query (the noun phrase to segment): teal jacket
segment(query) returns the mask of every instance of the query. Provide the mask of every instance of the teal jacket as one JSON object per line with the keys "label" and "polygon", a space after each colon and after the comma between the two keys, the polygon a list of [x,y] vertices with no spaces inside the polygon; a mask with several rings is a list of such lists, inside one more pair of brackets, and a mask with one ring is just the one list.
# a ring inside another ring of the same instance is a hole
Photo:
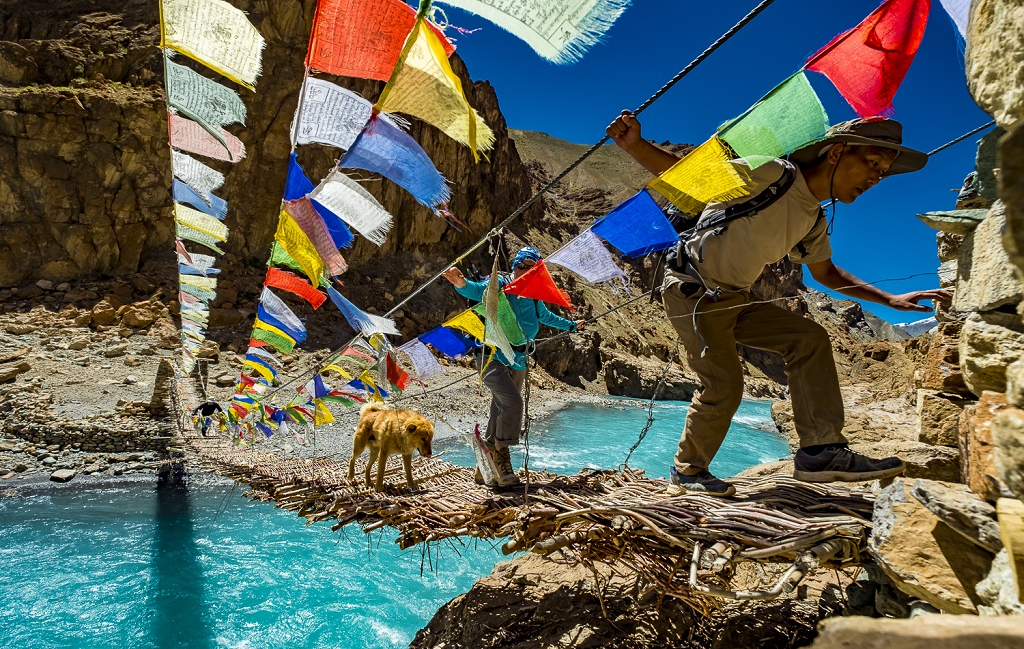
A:
{"label": "teal jacket", "polygon": [[[543,302],[506,293],[507,297],[521,329],[528,340],[532,340],[536,338],[541,323],[560,330],[575,331],[576,327],[575,321],[563,318],[549,311]],[[466,298],[477,301],[482,300],[487,281],[472,282],[468,280],[463,288],[455,288],[456,292]],[[497,351],[495,355],[496,360],[513,369],[522,370],[526,369],[526,357],[524,353],[516,351],[511,361],[504,356],[501,351]],[[499,286],[503,287],[511,281],[509,277],[502,275],[499,279]]]}

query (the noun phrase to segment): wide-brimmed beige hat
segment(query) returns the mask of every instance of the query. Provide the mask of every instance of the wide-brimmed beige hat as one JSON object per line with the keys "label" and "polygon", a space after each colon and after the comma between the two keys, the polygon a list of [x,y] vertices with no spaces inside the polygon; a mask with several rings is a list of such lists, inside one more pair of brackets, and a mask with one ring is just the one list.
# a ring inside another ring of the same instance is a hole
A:
{"label": "wide-brimmed beige hat", "polygon": [[896,150],[899,154],[884,176],[917,171],[926,165],[928,157],[925,153],[902,146],[902,125],[898,121],[880,117],[858,118],[837,124],[829,128],[825,136],[802,147],[789,155],[789,160],[799,166],[808,166],[820,157],[828,146],[841,143],[856,145],[872,145]]}

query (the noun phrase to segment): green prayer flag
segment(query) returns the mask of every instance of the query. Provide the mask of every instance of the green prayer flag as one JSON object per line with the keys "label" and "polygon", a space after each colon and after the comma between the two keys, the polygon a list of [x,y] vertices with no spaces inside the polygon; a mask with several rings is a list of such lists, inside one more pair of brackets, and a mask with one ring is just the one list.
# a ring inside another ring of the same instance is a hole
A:
{"label": "green prayer flag", "polygon": [[[502,331],[511,345],[519,346],[525,344],[527,341],[526,337],[519,326],[517,319],[507,297],[504,292],[500,292],[498,298],[498,321]],[[481,317],[486,317],[484,303],[479,303],[472,308]]]}
{"label": "green prayer flag", "polygon": [[286,354],[291,352],[294,347],[294,342],[273,332],[253,327],[251,334],[251,338],[265,342],[274,347],[277,352]]}
{"label": "green prayer flag", "polygon": [[271,255],[267,266],[285,266],[301,272],[305,272],[304,270],[275,239],[272,245]]}
{"label": "green prayer flag", "polygon": [[745,158],[751,168],[755,168],[777,157],[783,156],[824,135],[829,127],[828,117],[823,106],[810,84],[804,72],[799,71],[777,86],[743,114],[719,127],[718,136],[732,148],[738,156]]}

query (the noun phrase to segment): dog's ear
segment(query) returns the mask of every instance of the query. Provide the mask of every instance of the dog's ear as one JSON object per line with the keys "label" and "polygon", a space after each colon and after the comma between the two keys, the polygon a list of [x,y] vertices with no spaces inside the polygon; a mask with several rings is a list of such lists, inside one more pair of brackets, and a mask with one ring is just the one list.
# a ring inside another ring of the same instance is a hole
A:
{"label": "dog's ear", "polygon": [[417,424],[415,423],[410,423],[406,425],[406,429],[407,433],[412,434],[416,432],[417,428]]}

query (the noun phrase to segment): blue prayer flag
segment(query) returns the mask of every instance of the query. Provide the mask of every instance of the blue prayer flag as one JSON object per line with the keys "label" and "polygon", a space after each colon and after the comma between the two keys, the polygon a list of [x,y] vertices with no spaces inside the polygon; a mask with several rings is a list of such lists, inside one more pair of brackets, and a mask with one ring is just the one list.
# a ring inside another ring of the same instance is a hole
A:
{"label": "blue prayer flag", "polygon": [[377,116],[371,119],[337,165],[343,168],[358,168],[378,173],[391,180],[409,192],[418,202],[433,208],[450,200],[450,189],[444,177],[438,172],[430,158],[413,138],[386,119]]}
{"label": "blue prayer flag", "polygon": [[354,235],[343,220],[337,215],[317,201],[311,199],[311,203],[316,211],[322,218],[333,241],[338,248],[346,248],[350,247],[354,239]]}
{"label": "blue prayer flag", "polygon": [[307,333],[303,330],[296,330],[286,325],[267,311],[261,303],[258,307],[257,319],[275,327],[286,333],[298,343],[305,341]]}
{"label": "blue prayer flag", "polygon": [[189,275],[204,276],[215,275],[220,273],[221,269],[211,267],[203,271],[198,270],[198,269],[183,263],[179,263],[179,274]]}
{"label": "blue prayer flag", "polygon": [[290,158],[284,196],[285,201],[295,200],[303,198],[314,189],[314,185],[307,177],[297,161],[297,154],[292,152]]}
{"label": "blue prayer flag", "polygon": [[210,201],[209,205],[202,196],[189,185],[178,179],[172,179],[172,195],[175,202],[187,204],[200,211],[208,215],[223,221],[226,216],[228,204],[225,200],[211,193],[209,195]]}
{"label": "blue prayer flag", "polygon": [[420,341],[431,345],[443,354],[452,358],[458,358],[479,346],[475,340],[461,333],[443,326],[439,326],[417,337]]}
{"label": "blue prayer flag", "polygon": [[670,222],[646,190],[641,190],[636,195],[617,206],[610,213],[594,222],[590,229],[618,250],[623,256],[636,257],[667,248],[677,243],[678,236]]}

